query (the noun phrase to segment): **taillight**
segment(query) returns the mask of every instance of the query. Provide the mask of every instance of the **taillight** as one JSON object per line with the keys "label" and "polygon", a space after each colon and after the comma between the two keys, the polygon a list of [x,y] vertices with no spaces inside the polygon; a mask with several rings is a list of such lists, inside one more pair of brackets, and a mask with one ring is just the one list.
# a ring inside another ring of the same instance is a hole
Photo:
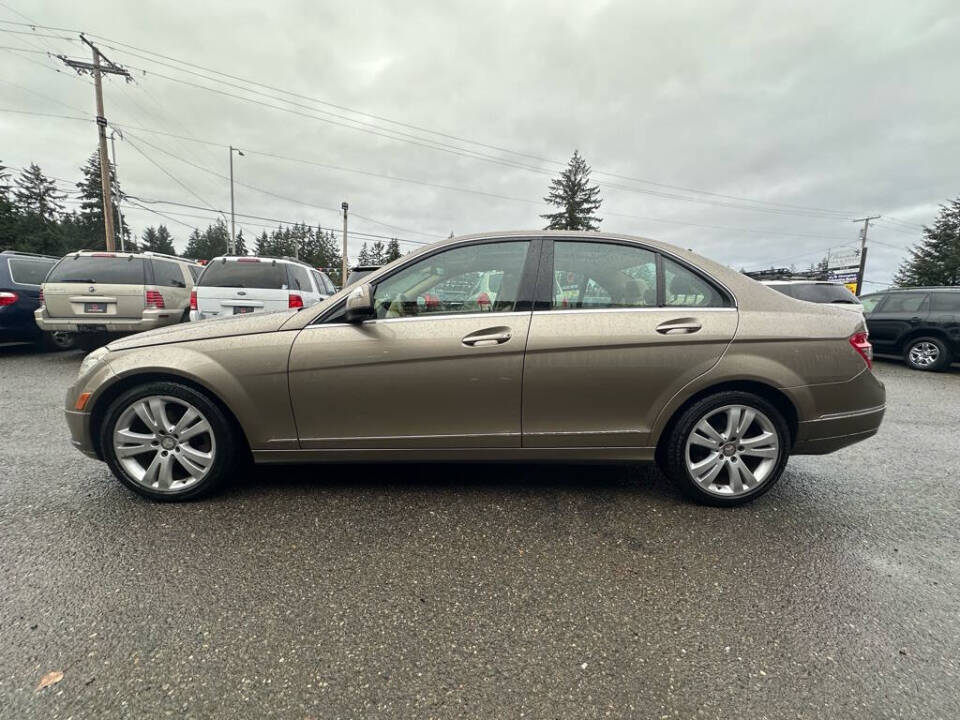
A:
{"label": "taillight", "polygon": [[165,304],[164,299],[160,292],[156,290],[147,290],[145,294],[145,304],[148,308],[152,307],[158,309],[165,308]]}
{"label": "taillight", "polygon": [[300,308],[304,307],[303,301],[301,296],[297,294],[290,293],[288,297],[288,308]]}
{"label": "taillight", "polygon": [[39,296],[38,299],[41,306],[44,305],[44,296],[42,288],[39,292]]}
{"label": "taillight", "polygon": [[486,292],[481,292],[477,298],[477,303],[480,309],[484,310],[488,309],[491,304],[489,296]]}
{"label": "taillight", "polygon": [[14,292],[0,291],[0,307],[4,306],[8,306],[13,304],[17,302],[18,298],[18,294]]}
{"label": "taillight", "polygon": [[197,291],[193,289],[190,296],[190,310],[198,310]]}
{"label": "taillight", "polygon": [[872,368],[872,360],[873,358],[872,345],[869,341],[867,332],[857,332],[849,338],[849,343],[861,356],[867,365],[868,368]]}

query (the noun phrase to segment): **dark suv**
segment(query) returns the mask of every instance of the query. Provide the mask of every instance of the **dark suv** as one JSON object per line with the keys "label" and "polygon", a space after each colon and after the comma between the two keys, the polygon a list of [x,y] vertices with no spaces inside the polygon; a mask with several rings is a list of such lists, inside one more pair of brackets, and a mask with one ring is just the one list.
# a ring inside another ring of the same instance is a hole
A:
{"label": "dark suv", "polygon": [[935,371],[947,369],[951,362],[960,359],[960,287],[927,287],[895,289],[861,297],[868,327],[870,340],[878,354],[900,354],[908,366],[914,369]]}
{"label": "dark suv", "polygon": [[35,342],[51,349],[67,349],[73,346],[74,338],[70,333],[43,333],[36,324],[34,313],[41,303],[41,287],[49,270],[58,262],[60,258],[10,250],[0,251],[0,342],[20,341]]}

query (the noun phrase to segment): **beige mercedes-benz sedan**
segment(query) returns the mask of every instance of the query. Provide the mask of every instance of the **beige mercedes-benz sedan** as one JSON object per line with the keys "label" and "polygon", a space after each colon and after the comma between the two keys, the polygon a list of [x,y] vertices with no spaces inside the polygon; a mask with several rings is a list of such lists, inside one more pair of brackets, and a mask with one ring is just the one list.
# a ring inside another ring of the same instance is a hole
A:
{"label": "beige mercedes-benz sedan", "polygon": [[777,483],[790,454],[827,454],[875,434],[885,410],[885,390],[873,373],[871,349],[862,317],[842,310],[792,299],[710,260],[656,241],[612,234],[540,231],[499,233],[456,238],[420,248],[312,308],[214,319],[132,335],[86,356],[66,400],[66,415],[76,448],[108,464],[121,483],[158,501],[201,496],[227,480],[245,458],[262,464],[325,461],[656,461],[689,498],[715,505],[734,505],[756,498]]}

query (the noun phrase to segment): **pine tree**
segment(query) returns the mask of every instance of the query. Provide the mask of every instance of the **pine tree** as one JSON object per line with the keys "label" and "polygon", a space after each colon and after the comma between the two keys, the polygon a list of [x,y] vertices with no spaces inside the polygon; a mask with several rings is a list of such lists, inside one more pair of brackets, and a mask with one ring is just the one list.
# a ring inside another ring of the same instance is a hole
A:
{"label": "pine tree", "polygon": [[55,222],[63,211],[62,199],[66,196],[56,189],[54,182],[43,175],[42,171],[36,163],[32,163],[29,167],[23,170],[16,181],[16,185],[13,191],[14,204],[17,210],[24,214],[34,215],[44,222]]}
{"label": "pine tree", "polygon": [[602,202],[599,196],[600,191],[598,185],[590,185],[590,168],[576,150],[567,166],[559,176],[551,181],[550,190],[544,200],[560,209],[556,212],[540,215],[548,221],[547,230],[598,230],[603,218],[594,217]]}
{"label": "pine tree", "polygon": [[248,254],[247,252],[245,239],[243,235],[243,231],[242,229],[236,234],[235,241],[235,255],[240,256],[245,256]]}
{"label": "pine tree", "polygon": [[402,253],[400,249],[398,238],[393,238],[388,242],[387,248],[385,262],[391,262],[401,257]]}
{"label": "pine tree", "polygon": [[11,188],[10,181],[10,173],[8,168],[0,162],[0,200],[8,200]]}
{"label": "pine tree", "polygon": [[902,263],[894,279],[896,285],[904,287],[947,285],[951,286],[960,285],[960,197],[942,206],[931,228],[925,225],[923,229],[924,240],[916,246],[910,249],[910,257]]}
{"label": "pine tree", "polygon": [[172,255],[176,255],[173,239],[165,225],[161,224],[158,228],[148,227],[144,230],[142,237],[141,250],[150,251]]}
{"label": "pine tree", "polygon": [[[99,153],[93,152],[82,169],[83,179],[76,184],[81,196],[81,206],[78,217],[86,242],[85,247],[92,249],[101,249],[105,247],[105,238],[103,208],[103,197]],[[130,232],[119,210],[119,202],[124,197],[111,166],[110,171],[111,194],[113,201],[113,220],[115,232],[123,234],[124,241],[129,244]]]}
{"label": "pine tree", "polygon": [[371,247],[369,251],[369,264],[378,265],[383,265],[386,261],[386,246],[382,240],[377,240]]}
{"label": "pine tree", "polygon": [[364,242],[361,248],[361,250],[358,256],[358,265],[368,265],[372,264],[369,251],[366,242]]}

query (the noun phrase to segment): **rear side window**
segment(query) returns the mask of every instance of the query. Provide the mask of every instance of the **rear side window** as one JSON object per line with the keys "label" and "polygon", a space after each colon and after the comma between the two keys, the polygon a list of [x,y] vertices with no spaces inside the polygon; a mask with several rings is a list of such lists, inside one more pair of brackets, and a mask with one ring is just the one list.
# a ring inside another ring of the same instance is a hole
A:
{"label": "rear side window", "polygon": [[647,249],[610,243],[569,241],[556,241],[554,256],[555,279],[552,309],[583,309],[655,307],[657,303],[656,254]]}
{"label": "rear side window", "polygon": [[68,256],[59,262],[46,279],[47,283],[81,283],[124,284],[145,285],[144,272],[144,261],[140,258],[83,256]]}
{"label": "rear side window", "polygon": [[201,278],[200,286],[208,287],[258,288],[265,289],[287,289],[287,273],[283,265],[271,261],[252,260],[248,261],[217,261],[208,265]]}
{"label": "rear side window", "polygon": [[931,294],[931,308],[933,311],[946,312],[960,312],[960,292],[937,292]]}
{"label": "rear side window", "polygon": [[180,265],[173,262],[158,260],[152,260],[156,285],[160,286],[169,287],[185,288],[186,285]]}
{"label": "rear side window", "polygon": [[664,305],[670,307],[724,307],[728,305],[726,299],[713,285],[700,275],[672,260],[664,256],[662,264],[664,276]]}
{"label": "rear side window", "polygon": [[299,265],[289,264],[287,267],[290,278],[290,288],[306,292],[313,292],[307,271],[304,267]]}
{"label": "rear side window", "polygon": [[9,260],[9,271],[13,282],[17,284],[34,285],[42,285],[47,274],[51,268],[56,264],[56,260],[50,260],[18,258]]}
{"label": "rear side window", "polygon": [[809,284],[793,284],[789,286],[792,290],[791,295],[798,299],[810,302],[821,303],[836,303],[859,304],[857,297],[846,286],[829,283],[811,283]]}
{"label": "rear side window", "polygon": [[331,279],[324,273],[319,273],[319,276],[323,282],[323,286],[328,294],[333,294],[336,292],[336,288],[333,283]]}
{"label": "rear side window", "polygon": [[927,297],[925,293],[893,293],[887,297],[882,309],[883,313],[896,312],[916,312],[920,310],[924,304]]}

